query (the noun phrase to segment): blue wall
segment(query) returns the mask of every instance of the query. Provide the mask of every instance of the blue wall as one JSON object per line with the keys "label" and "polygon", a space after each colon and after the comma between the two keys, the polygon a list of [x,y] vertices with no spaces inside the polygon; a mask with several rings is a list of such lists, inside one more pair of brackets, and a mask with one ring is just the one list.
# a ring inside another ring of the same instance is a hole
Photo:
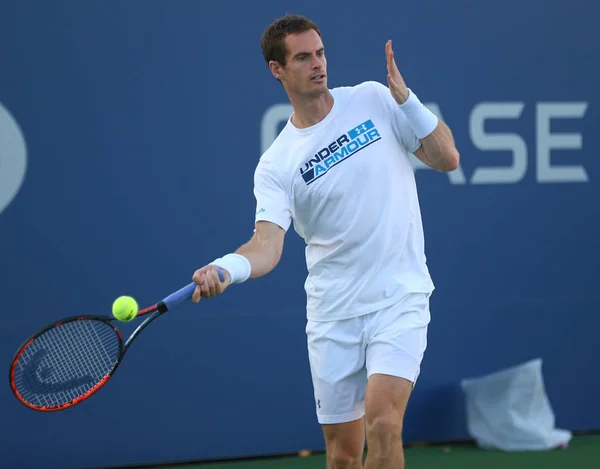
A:
{"label": "blue wall", "polygon": [[[263,62],[258,41],[266,24],[289,11],[311,16],[323,29],[331,87],[385,79],[384,43],[391,37],[405,81],[452,127],[462,158],[460,169],[448,175],[417,168],[430,269],[436,281],[429,346],[420,380],[407,414],[405,441],[467,439],[459,379],[483,374],[542,356],[546,386],[560,426],[574,431],[600,428],[597,334],[600,323],[599,121],[600,105],[596,2],[547,0],[366,2],[266,1],[20,1],[0,0],[0,123],[0,245],[0,356],[7,366],[15,350],[29,333],[58,317],[80,313],[105,313],[117,295],[131,294],[147,305],[189,282],[195,269],[244,243],[253,233],[252,173],[262,150],[279,124],[262,117],[287,98]],[[281,263],[272,275],[230,289],[224,297],[187,306],[153,324],[138,340],[118,372],[102,393],[66,412],[43,414],[26,409],[13,398],[8,383],[0,387],[0,457],[2,467],[50,469],[244,456],[323,448],[322,436],[316,420],[305,343],[304,253],[302,239],[290,232]],[[10,132],[6,109],[21,129],[26,145],[26,162],[18,156],[18,143],[7,143]]]}

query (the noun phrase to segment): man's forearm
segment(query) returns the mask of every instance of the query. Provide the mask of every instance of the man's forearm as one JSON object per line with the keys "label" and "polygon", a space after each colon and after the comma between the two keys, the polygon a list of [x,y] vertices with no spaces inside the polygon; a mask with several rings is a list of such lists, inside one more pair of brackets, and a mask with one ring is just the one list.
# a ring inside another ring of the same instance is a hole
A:
{"label": "man's forearm", "polygon": [[426,137],[420,139],[427,163],[431,167],[442,172],[453,171],[459,165],[459,155],[456,149],[452,134],[448,126],[440,120],[436,128]]}
{"label": "man's forearm", "polygon": [[257,278],[266,275],[274,269],[280,260],[281,254],[281,248],[267,239],[260,239],[255,236],[250,241],[239,248],[235,253],[242,255],[247,258],[251,265],[251,271],[250,278]]}
{"label": "man's forearm", "polygon": [[396,90],[396,99],[414,133],[421,143],[421,147],[413,153],[425,164],[439,171],[445,172],[452,171],[458,167],[460,157],[451,132],[448,126],[438,118],[435,114],[422,104],[416,95],[404,86]]}

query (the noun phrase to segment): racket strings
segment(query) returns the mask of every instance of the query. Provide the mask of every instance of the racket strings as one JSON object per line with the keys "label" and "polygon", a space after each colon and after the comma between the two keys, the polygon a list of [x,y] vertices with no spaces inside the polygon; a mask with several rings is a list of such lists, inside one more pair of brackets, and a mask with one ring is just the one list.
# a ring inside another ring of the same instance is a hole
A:
{"label": "racket strings", "polygon": [[15,386],[24,401],[37,407],[52,407],[64,405],[86,394],[109,374],[117,361],[120,348],[120,339],[110,324],[96,320],[79,320],[62,324],[45,332],[28,345],[20,356],[15,368]]}

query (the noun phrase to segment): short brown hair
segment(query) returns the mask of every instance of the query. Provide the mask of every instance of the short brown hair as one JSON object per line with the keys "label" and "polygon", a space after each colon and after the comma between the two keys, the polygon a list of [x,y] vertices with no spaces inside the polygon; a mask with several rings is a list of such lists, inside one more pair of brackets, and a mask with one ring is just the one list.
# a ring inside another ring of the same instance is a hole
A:
{"label": "short brown hair", "polygon": [[287,15],[278,19],[266,28],[261,39],[261,46],[264,58],[267,64],[272,60],[284,65],[286,64],[286,59],[287,51],[285,45],[285,38],[290,34],[302,33],[314,29],[321,37],[321,32],[314,22],[302,16],[294,15]]}

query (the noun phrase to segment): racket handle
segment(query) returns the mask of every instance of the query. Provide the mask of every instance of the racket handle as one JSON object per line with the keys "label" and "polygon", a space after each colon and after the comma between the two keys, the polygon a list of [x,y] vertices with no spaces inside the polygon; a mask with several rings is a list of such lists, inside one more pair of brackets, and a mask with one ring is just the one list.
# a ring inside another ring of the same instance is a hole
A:
{"label": "racket handle", "polygon": [[[161,302],[166,306],[166,310],[168,311],[173,309],[182,303],[186,301],[190,300],[196,287],[196,283],[193,282],[168,296]],[[217,267],[218,276],[221,281],[224,281],[225,279],[224,275],[220,267]]]}

